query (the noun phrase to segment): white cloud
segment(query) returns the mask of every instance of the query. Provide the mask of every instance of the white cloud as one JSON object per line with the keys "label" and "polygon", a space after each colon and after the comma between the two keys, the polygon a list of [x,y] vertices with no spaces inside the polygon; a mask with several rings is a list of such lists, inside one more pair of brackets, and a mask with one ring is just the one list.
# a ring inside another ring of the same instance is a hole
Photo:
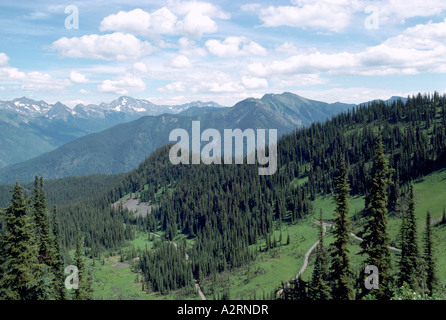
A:
{"label": "white cloud", "polygon": [[308,0],[296,0],[294,6],[270,6],[266,8],[262,8],[258,9],[251,6],[250,9],[259,11],[259,17],[263,22],[263,26],[268,27],[286,26],[306,28],[310,28],[328,30],[336,32],[341,32],[349,25],[353,11],[350,0],[341,0],[337,1],[329,0],[316,1]]}
{"label": "white cloud", "polygon": [[185,90],[185,84],[181,81],[175,81],[171,83],[170,83],[165,86],[161,88],[156,89],[161,92],[184,92]]}
{"label": "white cloud", "polygon": [[212,19],[228,19],[230,16],[218,7],[210,3],[195,1],[185,2],[171,1],[167,7],[163,7],[151,13],[138,8],[130,11],[121,11],[116,14],[109,15],[102,20],[99,29],[102,31],[114,31],[149,37],[159,42],[158,36],[163,34],[172,35],[184,35],[190,38],[200,39],[205,34],[213,33],[218,30],[217,23]]}
{"label": "white cloud", "polygon": [[187,1],[169,0],[168,5],[171,9],[173,11],[179,15],[187,15],[191,13],[199,13],[203,15],[208,16],[211,18],[221,19],[225,20],[230,18],[230,14],[222,10],[220,7],[208,2],[196,1]]}
{"label": "white cloud", "polygon": [[207,55],[207,51],[204,49],[200,47],[196,46],[196,42],[186,37],[183,37],[178,40],[179,47],[180,49],[179,53],[183,55],[189,56],[202,57]]}
{"label": "white cloud", "polygon": [[268,83],[266,79],[262,78],[250,77],[245,76],[243,77],[242,78],[242,82],[245,88],[248,89],[264,89],[268,88]]}
{"label": "white cloud", "polygon": [[12,84],[19,85],[14,87],[26,91],[38,91],[42,90],[49,91],[63,91],[73,84],[67,79],[61,79],[55,78],[49,74],[35,71],[29,72],[24,72],[8,64],[9,57],[4,53],[0,53],[0,83],[11,85]]}
{"label": "white cloud", "polygon": [[230,58],[242,56],[262,55],[263,56],[267,54],[266,49],[261,46],[257,43],[248,39],[245,37],[228,37],[223,41],[216,40],[214,39],[208,40],[205,44],[208,50],[213,54],[221,58]]}
{"label": "white cloud", "polygon": [[8,65],[9,57],[4,53],[0,53],[0,67],[3,67]]}
{"label": "white cloud", "polygon": [[283,60],[277,60],[260,63],[251,63],[247,68],[252,75],[259,77],[266,77],[302,74],[316,74],[325,73],[331,75],[397,75],[427,73],[437,73],[446,72],[446,21],[439,23],[430,23],[406,29],[401,35],[390,38],[378,45],[366,48],[359,52],[351,52],[325,53],[317,51],[308,53],[300,53]]}
{"label": "white cloud", "polygon": [[442,0],[425,0],[421,1],[417,0],[391,0],[393,1],[382,0],[378,1],[374,0],[365,0],[361,1],[351,2],[357,10],[363,12],[365,7],[369,5],[374,6],[378,11],[380,23],[399,23],[407,19],[415,17],[423,17],[438,16],[446,10],[446,2]]}
{"label": "white cloud", "polygon": [[70,80],[75,83],[88,83],[88,79],[82,74],[78,72],[74,71],[73,70],[70,74]]}
{"label": "white cloud", "polygon": [[288,42],[286,42],[280,45],[276,46],[275,50],[278,52],[287,53],[296,53],[298,50],[296,46],[292,43]]}
{"label": "white cloud", "polygon": [[128,76],[124,76],[118,80],[104,80],[101,85],[98,86],[98,91],[106,93],[114,93],[120,95],[127,95],[131,93],[140,92],[145,90],[146,88],[145,82],[140,78]]}
{"label": "white cloud", "polygon": [[91,91],[84,89],[80,89],[79,92],[80,93],[84,95],[90,94],[91,92]]}
{"label": "white cloud", "polygon": [[152,37],[158,34],[174,34],[176,31],[176,26],[177,18],[170,10],[165,7],[157,10],[152,13],[149,13],[139,8],[128,12],[121,11],[116,14],[109,15],[102,20],[99,29],[101,31],[116,31],[138,35]]}
{"label": "white cloud", "polygon": [[192,11],[181,21],[179,21],[177,25],[180,30],[187,36],[192,38],[196,38],[200,39],[204,33],[214,33],[218,30],[216,22],[209,17],[200,13],[202,12]]}
{"label": "white cloud", "polygon": [[149,54],[153,51],[153,48],[149,42],[140,40],[133,35],[124,33],[116,32],[116,33],[101,35],[93,34],[80,37],[67,38],[65,37],[59,39],[52,44],[52,48],[59,51],[60,56],[64,57],[75,58],[100,59],[105,60],[133,60]]}
{"label": "white cloud", "polygon": [[188,68],[192,67],[192,63],[190,61],[186,56],[182,55],[178,55],[173,59],[171,60],[170,65],[171,67],[178,68]]}
{"label": "white cloud", "polygon": [[130,66],[131,67],[127,68],[127,72],[131,74],[140,75],[144,75],[148,73],[149,71],[149,70],[146,64],[142,62],[137,62]]}

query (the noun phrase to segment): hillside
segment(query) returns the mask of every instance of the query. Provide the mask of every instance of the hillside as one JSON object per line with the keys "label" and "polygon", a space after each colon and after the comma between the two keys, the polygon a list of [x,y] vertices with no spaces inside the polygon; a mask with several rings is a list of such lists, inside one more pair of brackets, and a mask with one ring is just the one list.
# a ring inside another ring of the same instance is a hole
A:
{"label": "hillside", "polygon": [[296,128],[309,125],[315,121],[322,121],[353,106],[346,104],[329,104],[305,99],[290,93],[285,93],[280,95],[266,95],[261,99],[246,99],[229,108],[219,108],[214,105],[210,107],[201,106],[176,115],[166,114],[155,116],[146,116],[134,121],[116,126],[101,132],[85,136],[69,143],[57,149],[27,161],[0,169],[0,183],[13,183],[17,177],[24,182],[32,181],[35,175],[43,174],[46,178],[51,179],[76,175],[99,174],[112,174],[130,171],[159,147],[169,143],[169,133],[176,128],[182,128],[190,133],[192,121],[197,119],[201,124],[201,130],[208,128],[214,128],[218,130],[239,128],[243,130],[250,128],[255,129],[277,129],[279,136],[290,132]]}

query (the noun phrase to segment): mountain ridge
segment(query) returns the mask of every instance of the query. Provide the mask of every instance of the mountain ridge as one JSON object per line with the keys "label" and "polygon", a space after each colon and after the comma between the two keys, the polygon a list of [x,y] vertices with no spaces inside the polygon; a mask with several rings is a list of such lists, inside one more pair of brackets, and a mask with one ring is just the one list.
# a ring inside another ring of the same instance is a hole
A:
{"label": "mountain ridge", "polygon": [[207,112],[194,112],[189,115],[163,113],[157,116],[145,116],[133,121],[120,124],[97,133],[90,134],[70,142],[56,149],[29,160],[0,169],[0,183],[10,183],[18,177],[20,181],[28,181],[41,174],[47,179],[57,178],[75,175],[95,174],[102,173],[109,174],[125,172],[133,169],[159,147],[169,143],[169,134],[174,129],[181,128],[190,133],[192,121],[200,121],[202,130],[209,128],[214,128],[220,131],[224,129],[278,129],[278,137],[299,127],[309,125],[315,121],[324,121],[330,117],[353,106],[348,104],[331,104],[309,100],[303,102],[302,98],[291,93],[278,94],[261,98],[248,98],[236,103],[233,107],[221,108],[215,108]]}
{"label": "mountain ridge", "polygon": [[146,100],[134,99],[130,97],[123,96],[115,100],[97,105],[92,104],[86,105],[78,104],[73,109],[60,102],[50,104],[42,100],[38,101],[24,97],[18,98],[8,101],[0,101],[0,149],[0,167],[22,162],[53,150],[69,142],[86,135],[104,130],[118,124],[133,121],[145,115],[157,115],[165,113],[178,113],[192,107],[211,106],[219,109],[224,107],[214,102],[204,102],[198,101],[180,105],[166,106],[158,106]]}

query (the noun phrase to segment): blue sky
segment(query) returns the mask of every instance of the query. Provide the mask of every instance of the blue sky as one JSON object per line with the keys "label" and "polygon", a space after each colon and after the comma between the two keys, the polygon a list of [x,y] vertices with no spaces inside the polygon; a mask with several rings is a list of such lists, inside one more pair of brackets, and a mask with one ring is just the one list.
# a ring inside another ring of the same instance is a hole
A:
{"label": "blue sky", "polygon": [[377,98],[388,98],[393,95],[405,96],[419,92],[446,92],[446,0],[401,0],[381,1],[359,0],[334,0],[312,1],[308,0],[258,1],[253,0],[185,1],[176,0],[164,1],[17,1],[3,0],[0,4],[0,101],[23,96],[52,103],[60,101],[72,107],[79,103],[96,103],[113,100],[122,95],[149,100],[158,104],[179,104],[197,100],[212,101],[229,106],[247,97],[260,97],[266,93],[292,92],[308,98],[331,102],[357,103]]}

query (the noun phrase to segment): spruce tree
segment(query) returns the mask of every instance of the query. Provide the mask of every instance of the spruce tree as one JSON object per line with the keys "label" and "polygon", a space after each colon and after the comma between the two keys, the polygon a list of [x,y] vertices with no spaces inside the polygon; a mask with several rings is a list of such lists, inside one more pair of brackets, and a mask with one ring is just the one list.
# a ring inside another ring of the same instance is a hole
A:
{"label": "spruce tree", "polygon": [[415,215],[413,187],[411,184],[409,191],[408,211],[403,214],[400,233],[401,235],[401,249],[399,265],[400,269],[398,284],[400,286],[406,283],[414,290],[417,289],[417,278],[419,254]]}
{"label": "spruce tree", "polygon": [[319,242],[317,247],[315,264],[312,275],[309,291],[309,297],[314,300],[325,300],[329,299],[330,295],[330,290],[328,282],[327,257],[323,242],[324,236],[324,227],[322,217],[322,210],[320,211],[319,230]]}
{"label": "spruce tree", "polygon": [[0,299],[9,300],[35,300],[40,298],[38,285],[40,285],[36,276],[38,268],[37,251],[31,218],[28,211],[27,199],[25,197],[21,186],[17,181],[13,190],[11,203],[8,208],[4,211],[5,233],[2,237],[1,246],[2,256],[0,268]]}
{"label": "spruce tree", "polygon": [[46,300],[50,299],[54,299],[55,293],[55,288],[54,284],[56,280],[53,267],[56,263],[55,259],[54,240],[51,230],[51,224],[49,215],[47,211],[46,197],[43,188],[43,178],[41,175],[40,180],[36,175],[32,199],[32,208],[34,215],[36,238],[36,242],[38,249],[38,256],[39,268],[38,273],[40,293],[41,298]]}
{"label": "spruce tree", "polygon": [[54,254],[52,245],[53,241],[51,230],[49,215],[48,215],[46,203],[46,198],[43,189],[43,179],[41,176],[40,180],[36,175],[33,196],[33,208],[35,220],[35,224],[37,240],[39,255],[39,263],[43,264],[50,265],[52,259]]}
{"label": "spruce tree", "polygon": [[92,300],[93,298],[90,275],[85,264],[84,248],[83,243],[84,242],[79,230],[77,230],[77,238],[75,254],[75,264],[78,269],[78,289],[75,289],[74,294],[74,300]]}
{"label": "spruce tree", "polygon": [[426,228],[424,238],[424,249],[423,258],[424,264],[425,280],[427,292],[428,296],[432,296],[433,292],[434,292],[437,279],[436,263],[436,259],[434,255],[433,236],[433,232],[430,212],[428,211],[426,215]]}
{"label": "spruce tree", "polygon": [[353,274],[351,270],[349,252],[348,246],[350,234],[350,222],[348,218],[350,189],[347,170],[344,162],[342,159],[338,166],[337,173],[335,180],[336,189],[335,200],[336,208],[334,213],[335,217],[335,221],[333,226],[335,239],[331,247],[331,255],[332,259],[330,276],[330,280],[332,284],[332,298],[338,300],[350,300],[354,299],[353,282]]}
{"label": "spruce tree", "polygon": [[65,279],[64,270],[64,263],[61,251],[59,225],[57,217],[57,211],[56,206],[54,206],[51,218],[52,226],[52,233],[54,241],[53,243],[54,257],[53,262],[51,266],[53,270],[55,276],[54,281],[54,298],[57,300],[65,300],[67,297],[64,283]]}
{"label": "spruce tree", "polygon": [[388,161],[384,153],[384,147],[381,135],[378,135],[376,140],[371,179],[369,189],[366,200],[366,207],[368,219],[365,225],[363,232],[361,233],[363,240],[360,245],[362,249],[360,254],[367,254],[365,265],[372,265],[378,267],[379,277],[378,289],[371,289],[370,293],[378,299],[388,299],[392,296],[391,287],[391,278],[390,271],[391,265],[389,247],[389,238],[387,232],[387,191],[390,179],[389,180],[390,171],[388,165]]}

